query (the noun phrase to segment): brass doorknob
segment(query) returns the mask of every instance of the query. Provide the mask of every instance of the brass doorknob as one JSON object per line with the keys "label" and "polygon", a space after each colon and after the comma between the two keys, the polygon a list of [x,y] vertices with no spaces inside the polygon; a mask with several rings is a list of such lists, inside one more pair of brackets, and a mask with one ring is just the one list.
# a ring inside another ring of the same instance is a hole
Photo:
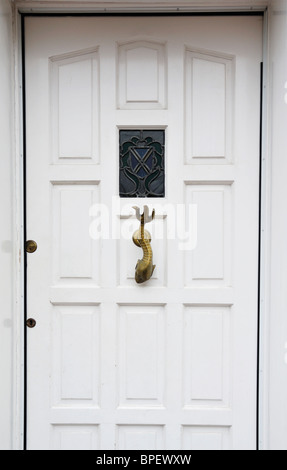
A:
{"label": "brass doorknob", "polygon": [[36,252],[38,247],[36,242],[32,240],[30,240],[26,242],[25,246],[26,252],[31,254]]}
{"label": "brass doorknob", "polygon": [[26,326],[31,329],[35,328],[37,324],[35,320],[32,318],[28,319],[26,322]]}

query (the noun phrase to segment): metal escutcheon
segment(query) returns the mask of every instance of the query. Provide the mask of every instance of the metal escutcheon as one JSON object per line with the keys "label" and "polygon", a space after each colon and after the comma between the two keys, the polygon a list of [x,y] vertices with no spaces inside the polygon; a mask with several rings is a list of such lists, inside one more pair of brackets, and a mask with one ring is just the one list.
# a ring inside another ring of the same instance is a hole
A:
{"label": "metal escutcheon", "polygon": [[37,324],[35,320],[31,318],[26,321],[26,326],[29,328],[35,328],[36,324]]}
{"label": "metal escutcheon", "polygon": [[26,242],[25,246],[26,252],[31,254],[36,252],[38,247],[36,242],[32,240],[30,240]]}

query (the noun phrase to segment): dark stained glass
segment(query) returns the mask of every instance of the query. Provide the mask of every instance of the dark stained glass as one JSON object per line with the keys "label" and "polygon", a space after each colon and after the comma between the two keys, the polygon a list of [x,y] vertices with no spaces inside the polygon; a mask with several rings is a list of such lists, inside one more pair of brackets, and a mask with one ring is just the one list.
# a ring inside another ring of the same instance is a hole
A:
{"label": "dark stained glass", "polygon": [[156,197],[165,197],[165,130],[120,130],[120,197],[137,197],[141,198]]}

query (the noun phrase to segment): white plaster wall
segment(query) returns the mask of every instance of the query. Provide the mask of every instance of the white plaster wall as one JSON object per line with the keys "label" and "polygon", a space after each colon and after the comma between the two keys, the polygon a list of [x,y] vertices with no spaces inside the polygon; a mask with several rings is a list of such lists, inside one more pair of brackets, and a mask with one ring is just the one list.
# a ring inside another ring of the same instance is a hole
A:
{"label": "white plaster wall", "polygon": [[13,133],[13,72],[12,65],[13,61],[12,18],[11,6],[9,0],[0,0],[0,450],[11,449],[12,443],[12,361],[13,357],[12,350],[13,320],[13,240],[12,225],[13,215],[12,192],[13,185],[12,180],[13,155],[12,151]]}
{"label": "white plaster wall", "polygon": [[271,286],[269,327],[270,331],[269,396],[268,402],[269,414],[268,439],[270,449],[275,450],[282,449],[287,450],[287,0],[273,0],[271,4],[270,25],[270,122],[270,153],[272,173],[271,190]]}

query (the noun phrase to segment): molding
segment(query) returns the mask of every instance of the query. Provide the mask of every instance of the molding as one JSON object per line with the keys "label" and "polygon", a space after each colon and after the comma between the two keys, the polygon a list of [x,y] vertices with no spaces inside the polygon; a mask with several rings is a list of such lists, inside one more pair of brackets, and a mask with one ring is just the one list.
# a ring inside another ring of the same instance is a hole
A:
{"label": "molding", "polygon": [[25,356],[24,335],[25,337],[24,318],[25,303],[24,272],[24,213],[23,190],[24,173],[23,160],[23,129],[22,80],[21,19],[17,12],[15,5],[13,5],[13,20],[12,24],[13,30],[13,63],[14,67],[13,82],[13,103],[14,107],[13,120],[14,127],[13,152],[13,210],[14,214],[13,218],[14,230],[14,281],[13,304],[14,325],[13,342],[13,364],[12,391],[13,407],[12,450],[23,450],[24,438],[25,401],[24,396],[24,381]]}
{"label": "molding", "polygon": [[269,6],[269,0],[247,0],[243,1],[229,0],[214,1],[208,0],[196,1],[198,0],[171,0],[159,1],[143,0],[139,1],[129,0],[122,1],[118,0],[110,1],[100,1],[96,0],[82,1],[72,1],[68,0],[64,1],[51,0],[46,1],[36,0],[13,0],[19,13],[64,13],[68,12],[75,13],[100,13],[151,12],[162,12],[166,13],[171,12],[176,12],[180,13],[188,12],[192,13],[209,12],[240,12],[263,11]]}
{"label": "molding", "polygon": [[269,444],[269,389],[270,371],[269,367],[270,347],[270,309],[271,305],[270,292],[271,241],[271,229],[272,225],[271,208],[271,191],[272,169],[270,141],[270,131],[272,124],[270,121],[270,115],[271,97],[270,92],[271,88],[270,78],[270,37],[271,9],[268,9],[264,17],[263,46],[263,59],[262,94],[261,151],[261,196],[260,219],[260,269],[258,306],[259,310],[259,326],[258,337],[259,341],[258,350],[258,446],[259,450],[268,450]]}

